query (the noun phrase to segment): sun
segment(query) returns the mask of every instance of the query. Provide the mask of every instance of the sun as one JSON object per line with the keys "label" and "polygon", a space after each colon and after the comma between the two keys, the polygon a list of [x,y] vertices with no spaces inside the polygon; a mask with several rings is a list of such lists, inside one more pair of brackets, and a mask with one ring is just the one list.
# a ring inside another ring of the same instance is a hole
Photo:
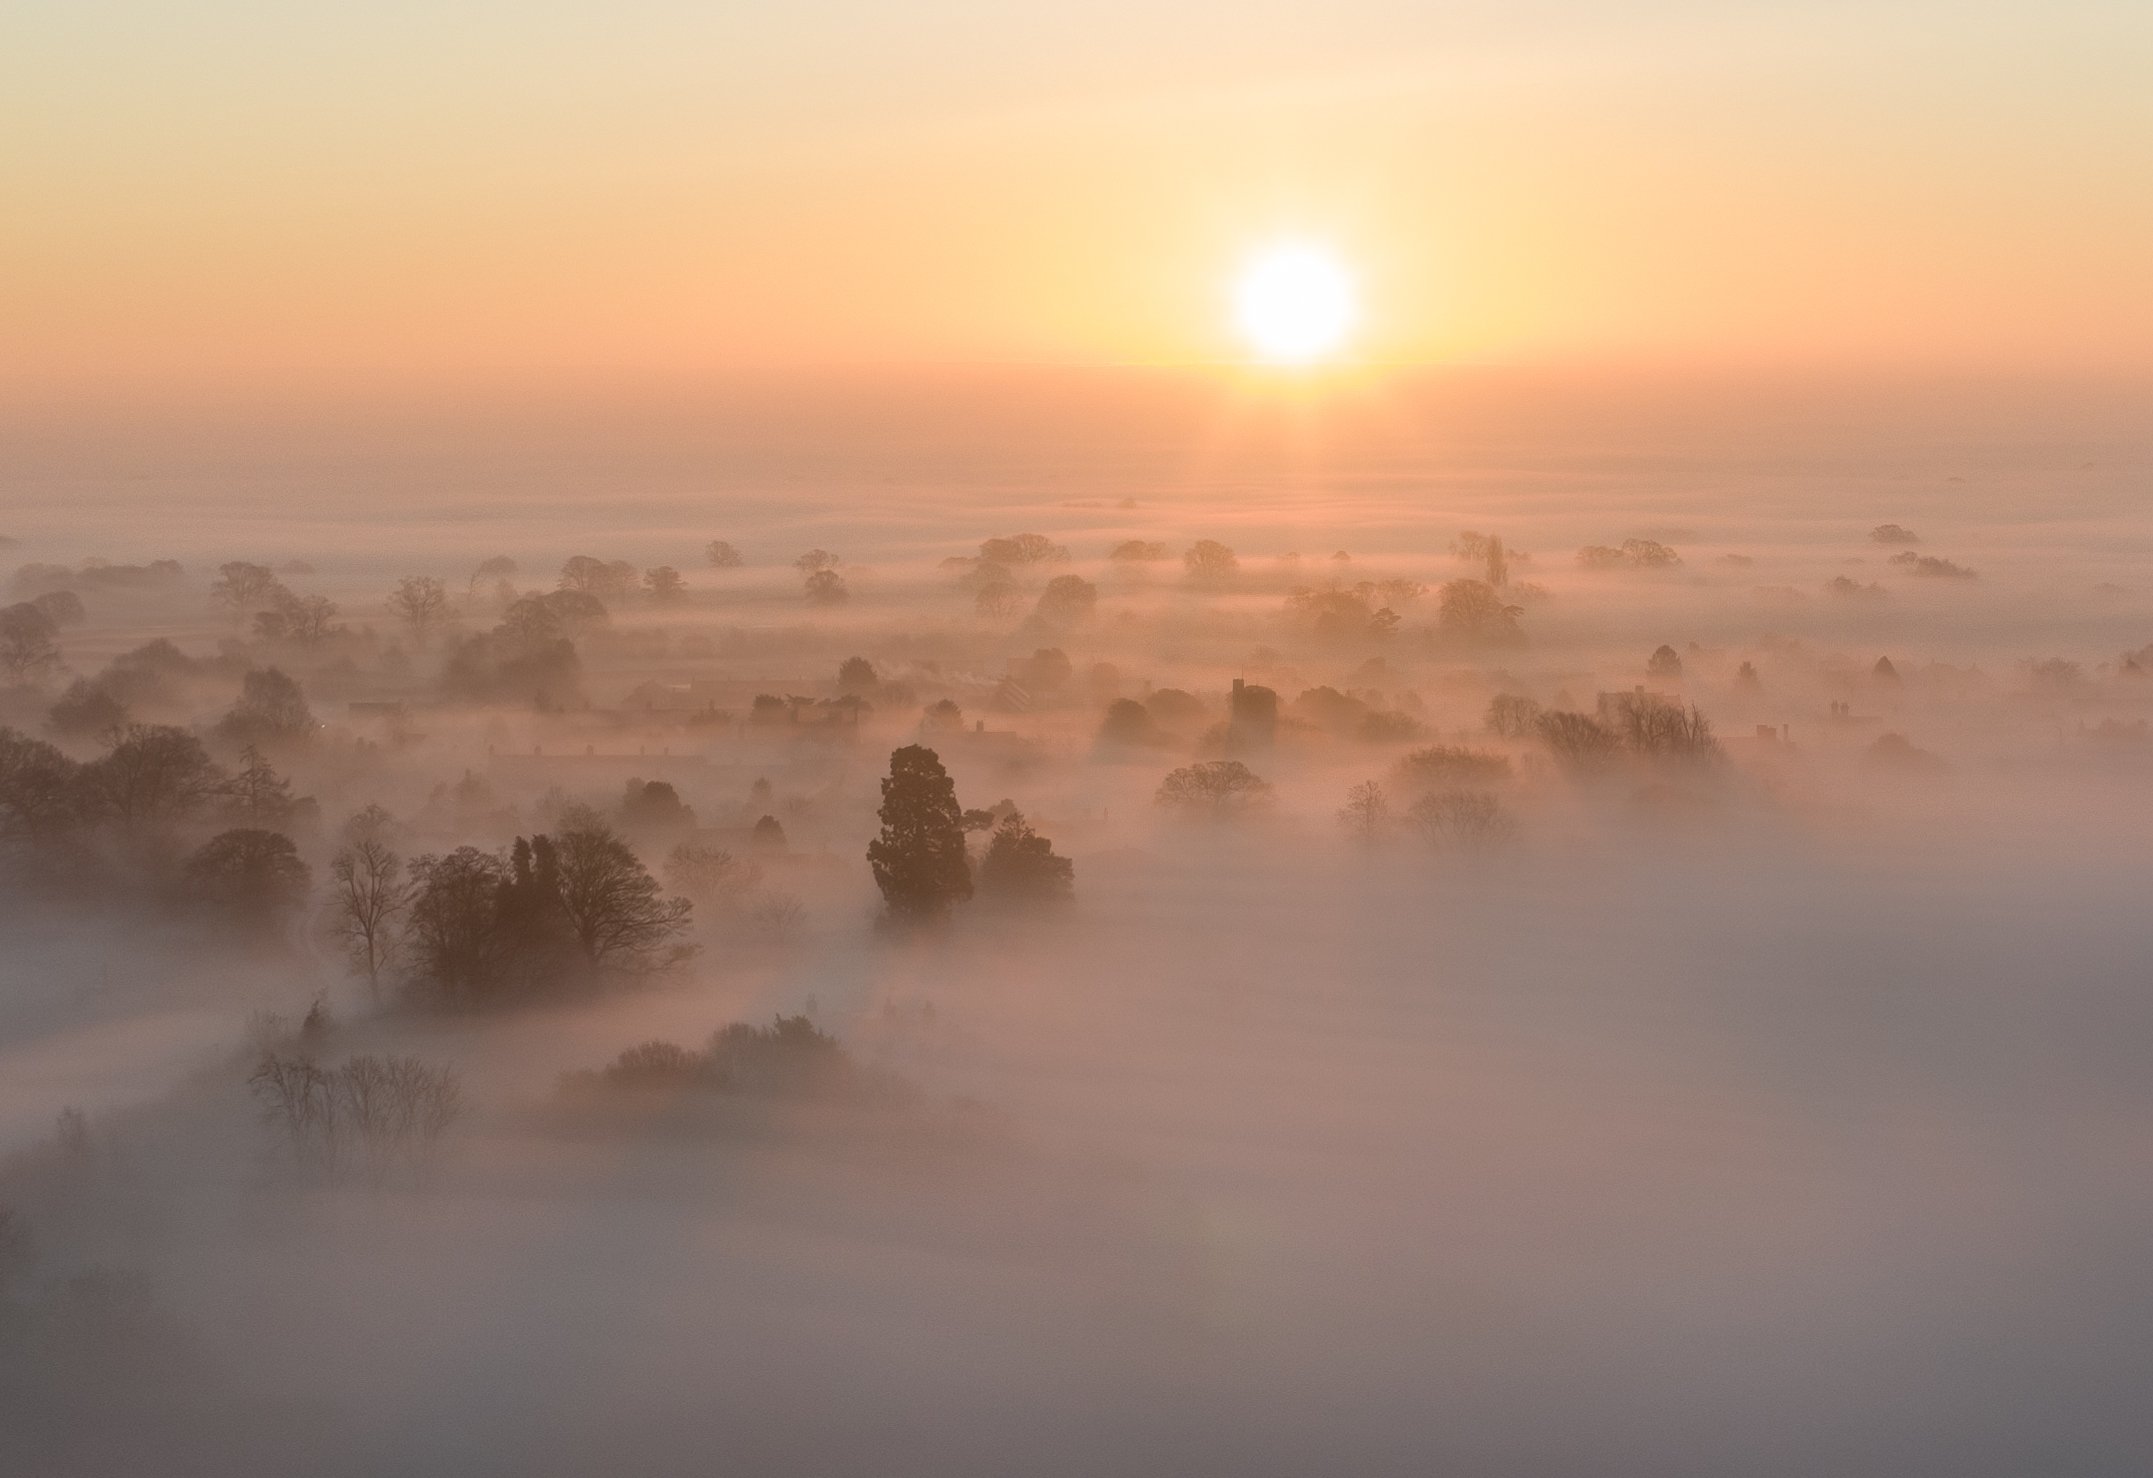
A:
{"label": "sun", "polygon": [[1260,358],[1277,363],[1303,365],[1331,356],[1342,346],[1359,317],[1353,279],[1341,261],[1327,250],[1312,245],[1286,244],[1272,247],[1247,262],[1233,292],[1236,324],[1249,346]]}

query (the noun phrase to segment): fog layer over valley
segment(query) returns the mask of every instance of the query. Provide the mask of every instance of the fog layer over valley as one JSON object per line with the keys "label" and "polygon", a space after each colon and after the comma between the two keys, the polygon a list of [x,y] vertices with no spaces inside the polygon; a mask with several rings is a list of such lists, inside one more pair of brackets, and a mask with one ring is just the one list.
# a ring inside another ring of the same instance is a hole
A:
{"label": "fog layer over valley", "polygon": [[58,1475],[755,1473],[2129,1474],[2153,1464],[2139,1372],[2153,1337],[2147,785],[2153,781],[2153,595],[2142,414],[2079,403],[1999,418],[1988,399],[1543,404],[1470,387],[1354,406],[1349,429],[1247,404],[1060,387],[973,430],[896,405],[771,426],[744,409],[698,421],[434,428],[237,423],[10,431],[0,674],[0,1471]]}

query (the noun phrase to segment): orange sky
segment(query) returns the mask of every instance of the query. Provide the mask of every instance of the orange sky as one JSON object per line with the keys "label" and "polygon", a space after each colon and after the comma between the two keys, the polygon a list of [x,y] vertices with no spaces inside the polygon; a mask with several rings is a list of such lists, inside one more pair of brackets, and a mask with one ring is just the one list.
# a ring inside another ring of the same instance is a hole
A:
{"label": "orange sky", "polygon": [[1339,0],[1334,3],[1041,6],[973,0],[712,7],[670,2],[381,4],[330,17],[237,0],[85,0],[13,8],[0,38],[0,391],[359,383],[418,386],[591,376],[632,381],[761,365],[1197,361],[1238,355],[1225,306],[1235,261],[1281,232],[1332,242],[1362,275],[1364,356],[1416,362],[2153,369],[2153,6],[2116,4],[1736,4]]}

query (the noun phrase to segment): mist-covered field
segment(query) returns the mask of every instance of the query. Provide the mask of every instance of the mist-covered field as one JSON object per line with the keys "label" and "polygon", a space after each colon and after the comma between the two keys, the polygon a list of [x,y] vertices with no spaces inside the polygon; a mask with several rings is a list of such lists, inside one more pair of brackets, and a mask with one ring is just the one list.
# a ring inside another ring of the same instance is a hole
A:
{"label": "mist-covered field", "polygon": [[0,1472],[31,1474],[856,1474],[2123,1475],[2153,1468],[2142,1373],[2153,1359],[2153,912],[2153,447],[2144,397],[2107,387],[1535,384],[1491,376],[1368,384],[1310,401],[1198,376],[1034,377],[644,405],[21,416],[0,441]]}

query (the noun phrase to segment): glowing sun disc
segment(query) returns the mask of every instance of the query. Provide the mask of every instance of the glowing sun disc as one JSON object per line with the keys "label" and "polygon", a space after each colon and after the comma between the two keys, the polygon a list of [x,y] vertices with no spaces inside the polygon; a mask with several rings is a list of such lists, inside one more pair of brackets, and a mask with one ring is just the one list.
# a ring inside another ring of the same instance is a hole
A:
{"label": "glowing sun disc", "polygon": [[1358,315],[1352,278],[1333,255],[1311,246],[1280,246],[1251,261],[1239,279],[1234,295],[1236,323],[1249,345],[1261,358],[1282,363],[1307,363],[1333,353],[1343,344]]}

